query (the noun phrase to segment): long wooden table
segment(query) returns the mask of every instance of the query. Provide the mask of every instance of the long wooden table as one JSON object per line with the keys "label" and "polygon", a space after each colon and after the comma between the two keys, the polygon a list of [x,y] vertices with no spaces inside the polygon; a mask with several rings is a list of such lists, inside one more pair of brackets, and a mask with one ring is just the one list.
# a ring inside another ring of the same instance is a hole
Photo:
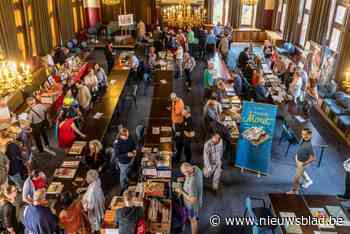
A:
{"label": "long wooden table", "polygon": [[[112,84],[110,84],[105,94],[101,98],[100,102],[94,105],[90,115],[86,116],[83,123],[82,132],[87,135],[87,139],[83,140],[89,141],[95,139],[99,140],[102,142],[108,128],[110,122],[115,111],[122,96],[123,90],[127,81],[129,74],[129,69],[122,68],[121,66],[116,65],[109,76],[109,81],[116,81]],[[77,189],[84,186],[84,181],[74,181],[74,179],[63,179],[54,177],[52,181],[55,182],[60,182],[64,184],[63,192],[65,191],[69,191],[75,194]],[[74,178],[80,177],[85,178],[87,170],[88,170],[87,166],[80,163],[79,167]],[[68,155],[65,157],[65,161],[83,161],[85,157],[81,156],[74,156]],[[103,116],[99,119],[94,119],[93,116],[98,112],[103,113]],[[61,205],[57,203],[54,208],[58,211],[61,209]],[[58,197],[54,195],[48,195],[49,199],[54,199]]]}
{"label": "long wooden table", "polygon": [[[341,206],[341,201],[334,196],[324,195],[296,195],[281,193],[273,193],[268,195],[271,202],[271,206],[275,216],[280,217],[280,212],[291,212],[295,213],[296,217],[308,217],[313,216],[308,208],[325,208],[325,206]],[[326,231],[332,231],[338,234],[350,234],[350,226],[337,226],[336,224],[335,229],[329,229]],[[314,234],[314,231],[322,231],[318,226],[306,225],[301,227],[303,234]],[[280,227],[282,233],[287,234],[285,226]],[[348,218],[350,217],[349,213],[343,209],[344,212]],[[321,229],[324,231],[326,229]]]}
{"label": "long wooden table", "polygon": [[[95,105],[90,115],[88,115],[85,119],[82,131],[87,135],[87,140],[97,139],[103,142],[103,138],[108,128],[109,124],[121,98],[123,93],[124,88],[128,79],[129,74],[130,70],[120,69],[116,66],[111,72],[110,77],[110,81],[115,82],[109,86],[107,92],[101,97],[99,102]],[[93,119],[94,115],[98,112],[103,113],[103,116],[99,119]]]}

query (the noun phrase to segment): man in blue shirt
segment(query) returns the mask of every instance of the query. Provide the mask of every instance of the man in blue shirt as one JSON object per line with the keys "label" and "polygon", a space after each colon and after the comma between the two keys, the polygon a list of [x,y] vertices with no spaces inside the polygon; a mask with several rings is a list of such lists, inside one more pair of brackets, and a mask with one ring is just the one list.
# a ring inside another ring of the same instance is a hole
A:
{"label": "man in blue shirt", "polygon": [[212,55],[215,53],[216,41],[217,43],[216,38],[216,37],[212,29],[207,36],[206,43],[206,51],[207,55]]}
{"label": "man in blue shirt", "polygon": [[45,190],[38,190],[34,192],[33,200],[33,205],[30,205],[25,208],[23,214],[23,223],[25,227],[26,233],[45,234],[59,234],[60,232],[59,227],[59,223],[57,217],[53,214],[49,208],[44,205],[46,203],[45,198]]}

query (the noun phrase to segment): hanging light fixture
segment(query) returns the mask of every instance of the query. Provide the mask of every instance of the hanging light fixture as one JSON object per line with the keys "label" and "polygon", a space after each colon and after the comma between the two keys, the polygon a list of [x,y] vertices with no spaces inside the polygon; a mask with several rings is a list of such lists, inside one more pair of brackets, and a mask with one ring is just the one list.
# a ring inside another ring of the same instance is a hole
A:
{"label": "hanging light fixture", "polygon": [[179,4],[177,5],[173,5],[166,7],[163,8],[162,12],[162,16],[165,22],[170,26],[178,26],[176,27],[191,26],[200,25],[204,23],[206,19],[206,11],[203,7],[193,6],[191,4],[189,0],[181,0]]}
{"label": "hanging light fixture", "polygon": [[242,4],[247,5],[256,5],[257,4],[259,0],[242,0]]}
{"label": "hanging light fixture", "polygon": [[120,4],[120,0],[102,0],[102,4],[107,5],[112,5],[110,6]]}
{"label": "hanging light fixture", "polygon": [[27,86],[32,84],[32,74],[29,65],[23,63],[19,64],[13,61],[4,60],[0,60],[0,96],[4,96],[10,93],[14,92],[18,90],[22,90]]}

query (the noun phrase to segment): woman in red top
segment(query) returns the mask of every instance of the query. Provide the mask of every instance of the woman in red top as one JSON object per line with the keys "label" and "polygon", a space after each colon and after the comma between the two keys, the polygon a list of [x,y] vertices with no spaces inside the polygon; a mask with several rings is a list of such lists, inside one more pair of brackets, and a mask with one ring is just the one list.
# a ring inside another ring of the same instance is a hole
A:
{"label": "woman in red top", "polygon": [[72,112],[64,112],[61,117],[61,120],[59,124],[58,131],[58,143],[59,147],[65,149],[69,149],[73,144],[78,135],[83,138],[87,137],[76,127],[74,120],[75,120],[71,113]]}

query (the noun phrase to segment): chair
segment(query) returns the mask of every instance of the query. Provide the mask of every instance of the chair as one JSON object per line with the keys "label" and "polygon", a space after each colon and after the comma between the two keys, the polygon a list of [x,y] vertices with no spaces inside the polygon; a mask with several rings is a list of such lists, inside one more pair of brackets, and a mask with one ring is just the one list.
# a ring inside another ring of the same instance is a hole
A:
{"label": "chair", "polygon": [[289,150],[291,145],[295,145],[298,144],[298,141],[294,134],[291,132],[286,124],[282,124],[282,131],[281,136],[279,140],[279,146],[282,142],[288,142],[288,146],[286,151],[285,153],[285,157],[287,157]]}
{"label": "chair", "polygon": [[132,89],[128,91],[124,94],[122,101],[124,102],[126,101],[130,101],[130,100],[134,102],[136,110],[137,108],[137,97],[138,85],[134,85],[130,88]]}
{"label": "chair", "polygon": [[[251,197],[247,197],[245,200],[245,206],[244,217],[249,217],[253,219],[251,220],[254,220],[253,230],[253,234],[255,234],[260,233],[260,229],[262,231],[268,229],[266,230],[271,230],[273,234],[277,226],[275,225],[265,225],[262,223],[258,222],[258,220],[263,220],[263,219],[267,220],[275,217],[272,212],[271,208],[266,206],[265,200],[261,198]],[[257,201],[261,202],[263,206],[253,207],[253,201]]]}

